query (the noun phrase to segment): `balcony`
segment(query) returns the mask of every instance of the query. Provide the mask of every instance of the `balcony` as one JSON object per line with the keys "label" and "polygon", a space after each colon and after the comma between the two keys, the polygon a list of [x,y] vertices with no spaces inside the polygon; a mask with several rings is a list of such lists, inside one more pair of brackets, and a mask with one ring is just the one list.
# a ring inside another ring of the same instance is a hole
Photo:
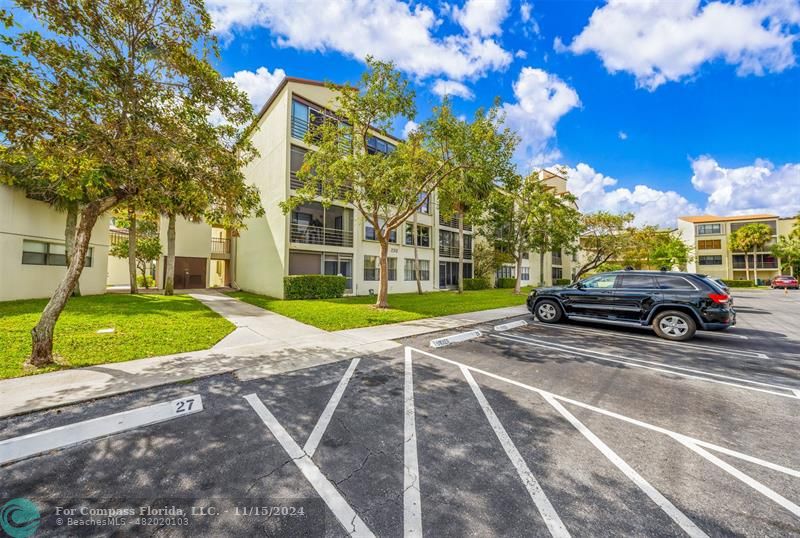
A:
{"label": "balcony", "polygon": [[290,241],[294,243],[317,245],[345,247],[353,247],[353,230],[347,231],[342,229],[322,227],[304,224],[292,223],[290,230]]}
{"label": "balcony", "polygon": [[111,245],[117,245],[128,240],[128,230],[112,230],[109,232],[110,242]]}
{"label": "balcony", "polygon": [[[454,216],[449,219],[445,219],[440,213],[439,220],[439,225],[446,226],[451,228],[458,229],[458,217]],[[472,231],[472,226],[465,223],[463,229],[468,232]]]}
{"label": "balcony", "polygon": [[[439,246],[439,254],[441,257],[454,258],[456,259],[459,258],[459,250],[458,246],[442,245],[441,243]],[[464,259],[468,260],[472,258],[472,249],[467,246],[464,250]]]}
{"label": "balcony", "polygon": [[211,240],[211,249],[210,253],[212,259],[230,259],[231,249],[231,240],[228,238],[213,237]]}

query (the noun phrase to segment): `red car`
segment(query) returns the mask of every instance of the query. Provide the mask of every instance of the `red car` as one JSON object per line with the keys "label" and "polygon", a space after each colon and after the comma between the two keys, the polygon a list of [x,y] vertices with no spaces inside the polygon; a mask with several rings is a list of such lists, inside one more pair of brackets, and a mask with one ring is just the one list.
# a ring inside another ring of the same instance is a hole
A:
{"label": "red car", "polygon": [[798,279],[796,277],[784,275],[776,277],[771,281],[771,288],[775,289],[778,288],[788,288],[797,290],[799,287]]}

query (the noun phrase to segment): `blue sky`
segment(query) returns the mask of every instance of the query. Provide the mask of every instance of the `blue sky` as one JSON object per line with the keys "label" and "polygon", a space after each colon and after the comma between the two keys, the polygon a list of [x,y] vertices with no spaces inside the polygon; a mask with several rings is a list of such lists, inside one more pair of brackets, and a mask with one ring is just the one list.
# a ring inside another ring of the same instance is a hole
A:
{"label": "blue sky", "polygon": [[[800,0],[761,0],[754,2],[671,0],[566,1],[562,0],[463,0],[451,3],[392,0],[212,0],[208,3],[224,46],[218,68],[248,92],[255,106],[260,106],[283,75],[342,82],[356,79],[363,69],[362,57],[368,53],[395,62],[416,85],[419,122],[445,91],[453,97],[456,109],[467,116],[499,95],[511,124],[526,140],[517,157],[521,169],[558,164],[568,166],[571,189],[578,194],[583,210],[636,211],[638,222],[673,226],[679,214],[707,212],[726,214],[768,211],[787,216],[800,211],[800,48]],[[398,122],[396,134],[401,135],[406,122]]]}

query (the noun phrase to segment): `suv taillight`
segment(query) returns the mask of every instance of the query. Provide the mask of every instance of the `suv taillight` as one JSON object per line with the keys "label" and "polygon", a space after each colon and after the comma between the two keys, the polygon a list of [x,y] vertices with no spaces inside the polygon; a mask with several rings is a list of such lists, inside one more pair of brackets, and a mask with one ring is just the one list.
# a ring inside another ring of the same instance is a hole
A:
{"label": "suv taillight", "polygon": [[711,293],[707,296],[714,302],[720,304],[726,304],[728,303],[730,298],[728,295],[724,294]]}

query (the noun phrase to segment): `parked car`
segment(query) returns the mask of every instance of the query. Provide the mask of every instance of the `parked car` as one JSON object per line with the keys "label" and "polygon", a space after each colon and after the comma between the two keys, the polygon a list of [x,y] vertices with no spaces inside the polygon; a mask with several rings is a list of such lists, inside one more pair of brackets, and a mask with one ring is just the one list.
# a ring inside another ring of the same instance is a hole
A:
{"label": "parked car", "polygon": [[658,271],[634,271],[630,270],[601,273],[567,286],[534,289],[527,298],[527,308],[540,321],[546,323],[556,323],[564,319],[579,320],[642,327],[651,327],[658,336],[669,340],[682,341],[691,339],[697,330],[723,330],[735,325],[736,316],[729,294],[725,292],[710,278],[704,275],[691,273]]}
{"label": "parked car", "polygon": [[776,277],[772,279],[770,285],[772,289],[781,288],[788,288],[796,290],[799,289],[798,279],[795,277],[787,275],[782,275]]}

